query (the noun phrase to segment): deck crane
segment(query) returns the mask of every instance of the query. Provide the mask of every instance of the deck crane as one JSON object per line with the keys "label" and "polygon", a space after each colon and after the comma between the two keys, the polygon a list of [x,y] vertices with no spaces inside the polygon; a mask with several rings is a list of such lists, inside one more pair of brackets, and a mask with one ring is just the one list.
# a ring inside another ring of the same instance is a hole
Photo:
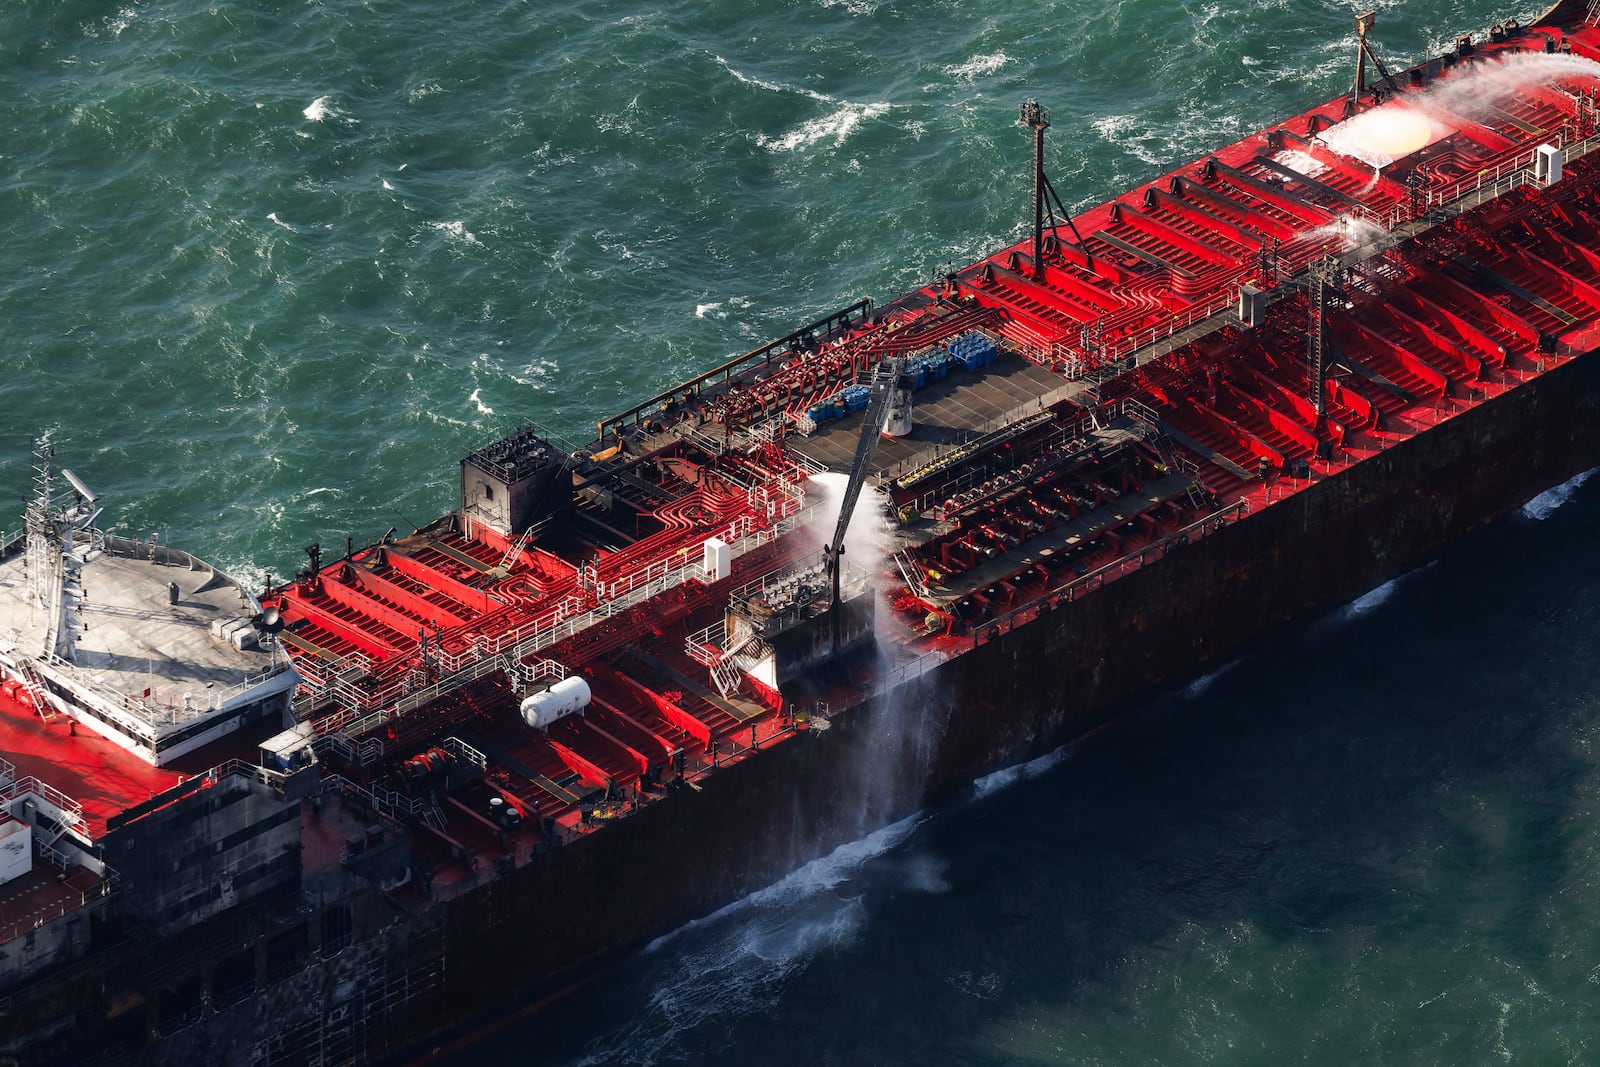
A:
{"label": "deck crane", "polygon": [[870,394],[832,541],[823,551],[831,592],[829,609],[832,651],[837,654],[842,640],[841,583],[845,536],[874,454],[891,410],[904,365],[902,358],[886,358],[876,365],[870,385]]}

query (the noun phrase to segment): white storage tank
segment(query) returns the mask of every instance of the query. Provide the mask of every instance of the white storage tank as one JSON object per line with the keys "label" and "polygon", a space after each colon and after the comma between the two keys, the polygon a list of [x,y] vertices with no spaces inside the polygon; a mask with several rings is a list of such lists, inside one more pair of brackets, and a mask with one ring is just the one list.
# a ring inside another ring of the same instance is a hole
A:
{"label": "white storage tank", "polygon": [[531,728],[546,729],[555,722],[569,715],[581,712],[586,708],[591,698],[590,688],[586,680],[580,676],[575,675],[566,678],[545,690],[531,694],[522,701],[521,712],[523,719]]}

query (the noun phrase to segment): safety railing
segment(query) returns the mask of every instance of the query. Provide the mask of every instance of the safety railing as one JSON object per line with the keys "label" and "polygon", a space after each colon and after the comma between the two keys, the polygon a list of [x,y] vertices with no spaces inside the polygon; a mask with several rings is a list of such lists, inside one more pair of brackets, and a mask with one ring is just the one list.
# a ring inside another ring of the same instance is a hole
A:
{"label": "safety railing", "polygon": [[[456,689],[502,669],[504,656],[520,661],[688,581],[704,581],[703,561],[696,560],[656,571],[646,581],[609,583],[601,605],[572,613],[565,604],[501,635],[479,635],[465,651],[439,654],[439,666],[444,676],[421,687],[408,684],[409,675],[377,679],[362,679],[354,673],[341,673],[333,683],[318,687],[304,700],[295,701],[302,718],[313,718],[318,735],[337,733],[359,736],[438,699]],[[734,559],[782,537],[809,521],[819,506],[812,503],[765,527],[755,527],[744,515],[724,529]],[[313,714],[329,702],[337,706],[333,712]]]}
{"label": "safety railing", "polygon": [[6,807],[31,795],[44,801],[60,813],[60,821],[68,828],[86,837],[87,832],[81,803],[66,795],[35,776],[17,778],[13,767],[9,774],[10,782],[0,787],[0,806]]}
{"label": "safety railing", "polygon": [[1003,614],[977,624],[972,632],[975,646],[1011,631],[1025,617],[1064,603],[1069,603],[1104,586],[1108,582],[1140,568],[1153,559],[1164,558],[1173,549],[1210,535],[1237,521],[1249,512],[1248,502],[1241,499],[1175,531],[1171,534],[1057,587]]}

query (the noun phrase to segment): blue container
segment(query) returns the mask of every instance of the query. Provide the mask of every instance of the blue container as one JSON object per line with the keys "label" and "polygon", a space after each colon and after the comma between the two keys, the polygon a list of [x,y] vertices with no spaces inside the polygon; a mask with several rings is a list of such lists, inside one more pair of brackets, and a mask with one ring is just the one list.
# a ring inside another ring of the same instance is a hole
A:
{"label": "blue container", "polygon": [[946,345],[950,355],[966,369],[973,370],[993,362],[998,355],[998,350],[992,339],[982,333],[972,332],[962,335]]}

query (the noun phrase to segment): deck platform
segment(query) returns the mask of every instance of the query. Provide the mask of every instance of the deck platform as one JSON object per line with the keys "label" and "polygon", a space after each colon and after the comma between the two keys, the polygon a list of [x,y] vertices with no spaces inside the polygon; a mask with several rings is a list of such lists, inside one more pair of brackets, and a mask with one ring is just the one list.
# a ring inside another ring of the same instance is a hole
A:
{"label": "deck platform", "polygon": [[[910,469],[934,458],[939,451],[965,443],[1045,406],[1072,391],[1064,378],[1007,350],[992,363],[975,372],[952,368],[944,379],[930,383],[914,394],[913,430],[905,437],[880,439],[873,466],[881,470]],[[837,472],[850,470],[864,414],[856,411],[845,418],[821,424],[811,437],[791,436],[787,442],[794,451]]]}

